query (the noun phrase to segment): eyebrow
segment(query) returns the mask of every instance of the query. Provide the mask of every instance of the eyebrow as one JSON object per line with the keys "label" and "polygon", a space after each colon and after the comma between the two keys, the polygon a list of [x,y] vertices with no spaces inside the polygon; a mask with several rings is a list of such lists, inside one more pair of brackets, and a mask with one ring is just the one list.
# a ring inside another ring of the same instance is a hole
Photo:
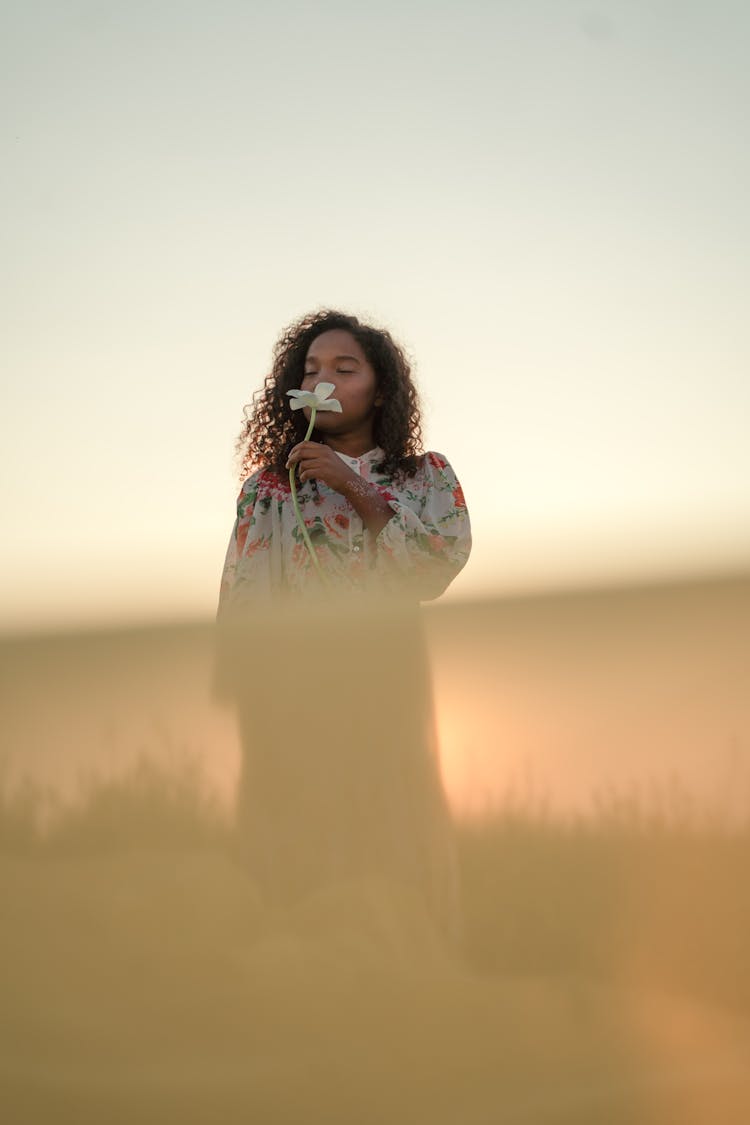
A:
{"label": "eyebrow", "polygon": [[[349,360],[358,363],[362,362],[356,357],[351,355],[339,355],[334,357],[335,361],[342,360]],[[311,356],[306,358],[305,362],[319,362],[318,357],[314,356]]]}

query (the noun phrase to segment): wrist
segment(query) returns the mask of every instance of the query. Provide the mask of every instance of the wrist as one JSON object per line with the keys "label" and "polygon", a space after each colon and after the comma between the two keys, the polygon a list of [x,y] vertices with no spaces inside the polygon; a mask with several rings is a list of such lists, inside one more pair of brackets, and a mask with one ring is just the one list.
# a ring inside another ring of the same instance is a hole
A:
{"label": "wrist", "polygon": [[379,533],[394,514],[388,501],[377,488],[353,473],[352,478],[347,480],[343,492],[346,499],[350,502],[370,533],[375,536]]}

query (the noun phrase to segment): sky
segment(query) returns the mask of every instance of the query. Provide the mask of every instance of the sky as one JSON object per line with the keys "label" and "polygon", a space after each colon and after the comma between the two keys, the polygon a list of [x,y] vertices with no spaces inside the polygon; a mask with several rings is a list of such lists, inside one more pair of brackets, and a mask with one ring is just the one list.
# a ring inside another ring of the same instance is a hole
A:
{"label": "sky", "polygon": [[2,503],[4,535],[0,630],[212,616],[239,485],[234,449],[243,411],[268,370],[274,342],[284,326],[315,307],[340,307],[390,329],[411,354],[424,403],[427,447],[447,455],[463,485],[472,518],[474,552],[447,599],[750,569],[750,345],[746,303],[750,284],[750,147],[748,140],[750,8],[727,0],[440,0],[371,4],[338,2],[37,0],[0,5],[2,151]]}

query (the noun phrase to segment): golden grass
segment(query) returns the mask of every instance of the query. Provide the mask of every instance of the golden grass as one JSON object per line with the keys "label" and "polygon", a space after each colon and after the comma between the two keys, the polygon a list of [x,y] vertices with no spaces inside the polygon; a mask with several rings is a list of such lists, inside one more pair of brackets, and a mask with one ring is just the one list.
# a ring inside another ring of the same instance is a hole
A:
{"label": "golden grass", "polygon": [[[504,804],[456,824],[466,928],[465,957],[474,971],[497,974],[574,974],[696,997],[740,1011],[750,1010],[750,903],[746,875],[750,851],[750,824],[727,826],[718,807],[706,811],[673,779],[671,786],[635,786],[629,791],[602,791],[595,795],[589,814],[564,817],[551,812],[543,794],[508,792]],[[143,757],[121,777],[91,779],[75,804],[64,804],[38,783],[0,789],[0,841],[5,855],[50,860],[113,856],[126,852],[218,854],[234,865],[232,818],[210,792],[196,763],[186,760],[180,771]]]}
{"label": "golden grass", "polygon": [[[0,1120],[16,1125],[131,1125],[246,1125],[392,1125],[709,1125],[750,1121],[750,896],[746,889],[750,837],[740,757],[745,733],[745,586],[726,593],[649,595],[546,605],[482,607],[440,619],[447,664],[438,685],[462,721],[483,700],[499,705],[468,733],[489,751],[476,783],[510,770],[507,747],[554,765],[555,803],[533,789],[509,790],[498,806],[455,824],[466,924],[462,955],[446,949],[413,888],[383,879],[340,879],[291,905],[271,906],[249,874],[227,805],[233,769],[229,716],[214,714],[206,692],[210,653],[208,629],[0,645],[12,759],[67,784],[77,762],[124,763],[134,747],[151,745],[148,715],[166,711],[175,745],[150,749],[166,765],[144,757],[124,774],[83,780],[72,798],[41,784],[12,785],[0,769]],[[586,816],[558,813],[583,787],[591,768],[634,771],[641,783],[595,792]],[[728,735],[737,736],[738,771],[715,785],[709,774]],[[282,688],[266,720],[302,730]],[[385,629],[383,663],[390,682],[410,683],[391,666],[402,647]],[[195,762],[178,763],[192,739],[202,740],[214,788]],[[676,775],[652,784],[645,775],[677,761],[699,798]],[[356,699],[362,668],[352,659],[340,697]],[[280,635],[272,668],[286,668],[294,648]],[[360,648],[349,634],[334,638],[334,654]],[[307,634],[316,639],[315,676],[328,668],[308,619]],[[371,713],[359,703],[341,729]],[[386,684],[390,726],[399,711]],[[317,727],[305,710],[305,731]]]}
{"label": "golden grass", "polygon": [[0,1115],[14,1125],[131,1125],[232,1125],[250,1121],[271,1125],[415,1125],[479,1125],[497,1121],[541,1125],[705,1125],[750,1120],[750,901],[746,880],[750,830],[702,818],[682,799],[613,793],[601,796],[589,818],[559,819],[534,795],[509,794],[505,807],[456,826],[468,931],[463,960],[444,949],[422,909],[406,890],[374,880],[336,885],[284,909],[269,909],[235,857],[231,820],[211,796],[194,765],[177,772],[144,759],[118,779],[91,781],[76,805],[65,805],[39,785],[4,790],[0,804],[0,992]]}

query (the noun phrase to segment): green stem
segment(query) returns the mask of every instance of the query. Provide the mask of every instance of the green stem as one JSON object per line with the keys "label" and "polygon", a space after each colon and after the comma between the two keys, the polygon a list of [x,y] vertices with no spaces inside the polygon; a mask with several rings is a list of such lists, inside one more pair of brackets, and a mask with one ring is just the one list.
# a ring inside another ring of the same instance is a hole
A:
{"label": "green stem", "polygon": [[[295,476],[297,465],[293,464],[289,471],[289,478],[291,491],[297,522],[311,559],[322,581],[326,583],[326,577],[314,549],[302,516],[297,496]],[[313,430],[316,416],[316,407],[312,405],[310,421],[307,432],[303,440],[308,441]]]}

